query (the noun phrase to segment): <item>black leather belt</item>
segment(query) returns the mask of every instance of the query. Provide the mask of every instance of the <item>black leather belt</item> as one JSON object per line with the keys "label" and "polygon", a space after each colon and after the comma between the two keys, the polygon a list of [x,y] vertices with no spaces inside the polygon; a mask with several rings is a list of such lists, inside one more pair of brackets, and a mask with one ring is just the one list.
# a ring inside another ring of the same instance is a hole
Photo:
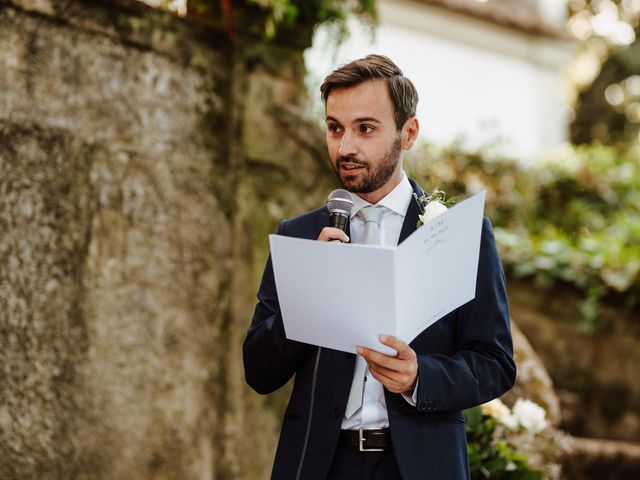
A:
{"label": "black leather belt", "polygon": [[362,452],[373,451],[381,452],[382,451],[390,451],[392,448],[390,432],[388,428],[382,429],[370,429],[348,430],[341,430],[338,445],[344,447],[355,448]]}

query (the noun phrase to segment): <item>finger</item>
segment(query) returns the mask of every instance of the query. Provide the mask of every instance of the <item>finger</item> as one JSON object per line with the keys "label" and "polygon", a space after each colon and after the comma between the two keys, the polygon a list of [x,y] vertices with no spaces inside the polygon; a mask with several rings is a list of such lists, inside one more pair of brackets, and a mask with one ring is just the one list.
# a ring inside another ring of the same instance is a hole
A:
{"label": "finger", "polygon": [[381,377],[393,383],[401,383],[402,381],[401,375],[396,371],[388,369],[387,368],[375,365],[369,365],[369,370],[372,374],[375,373]]}
{"label": "finger", "polygon": [[412,389],[417,377],[418,369],[417,360],[412,349],[410,349],[409,358],[398,358],[385,355],[365,347],[359,347],[358,352],[367,362],[370,371],[375,372],[383,378],[389,379],[390,384],[386,385],[391,389],[398,387],[401,392]]}
{"label": "finger", "polygon": [[409,386],[413,384],[417,376],[417,370],[412,369],[411,367],[407,365],[407,368],[400,371],[386,368],[385,367],[373,364],[368,364],[370,372],[374,372],[374,371],[383,376],[390,379],[398,385]]}
{"label": "finger", "polygon": [[399,381],[395,378],[377,370],[371,370],[370,368],[371,375],[377,380],[388,390],[394,393],[401,393],[411,389],[411,385],[407,382]]}
{"label": "finger", "polygon": [[382,344],[386,345],[394,349],[398,352],[396,357],[401,358],[411,358],[415,357],[415,353],[407,343],[391,335],[380,335],[379,340]]}
{"label": "finger", "polygon": [[366,361],[378,365],[385,367],[391,370],[401,370],[403,367],[403,362],[407,362],[405,360],[383,354],[374,350],[364,347],[359,347],[357,351]]}
{"label": "finger", "polygon": [[373,367],[369,367],[369,370],[372,376],[382,384],[388,389],[391,390],[397,388],[396,381],[394,378],[377,369]]}
{"label": "finger", "polygon": [[318,241],[328,241],[326,242],[337,240],[343,243],[349,243],[349,238],[345,232],[337,228],[328,227],[323,228],[318,237]]}
{"label": "finger", "polygon": [[393,370],[400,371],[406,371],[411,369],[412,365],[417,363],[417,358],[414,351],[411,349],[406,353],[404,357],[395,356],[391,356],[366,347],[358,347],[357,352],[367,360]]}

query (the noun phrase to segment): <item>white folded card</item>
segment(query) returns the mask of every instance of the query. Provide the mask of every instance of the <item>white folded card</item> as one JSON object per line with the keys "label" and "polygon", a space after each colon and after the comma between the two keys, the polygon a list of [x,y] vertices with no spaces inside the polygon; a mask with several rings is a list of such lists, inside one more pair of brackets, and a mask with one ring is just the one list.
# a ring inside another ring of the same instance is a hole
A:
{"label": "white folded card", "polygon": [[394,335],[408,343],[437,320],[474,298],[475,292],[485,195],[483,191],[446,211],[419,228],[397,247],[331,243],[274,235],[269,236],[277,292],[287,338],[315,345],[353,353],[357,346],[364,346],[389,354],[395,354],[394,350],[377,341],[380,334]]}

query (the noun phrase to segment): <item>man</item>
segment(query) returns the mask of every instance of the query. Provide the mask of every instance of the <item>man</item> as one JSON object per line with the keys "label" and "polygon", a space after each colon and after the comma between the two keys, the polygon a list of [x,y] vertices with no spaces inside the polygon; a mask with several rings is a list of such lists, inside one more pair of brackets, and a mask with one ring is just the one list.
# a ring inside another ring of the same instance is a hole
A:
{"label": "man", "polygon": [[[286,339],[271,264],[268,260],[258,295],[259,300],[243,346],[246,382],[262,395],[277,390],[295,375],[292,393],[284,418],[271,478],[280,479],[417,479],[456,480],[469,478],[463,410],[498,397],[512,386],[515,378],[505,281],[489,221],[484,219],[475,299],[455,310],[421,333],[409,345],[391,336],[381,334],[380,341],[398,351],[395,357],[359,347],[360,360],[353,355]],[[324,207],[280,223],[278,234],[316,240],[397,245],[416,229],[419,211],[412,194],[423,190],[405,175],[402,168],[403,153],[412,147],[420,129],[415,113],[418,98],[414,86],[391,60],[383,56],[371,55],[334,70],[320,86],[326,109],[327,145],[332,168],[342,185],[352,193],[354,204],[347,233],[329,226],[329,214]],[[349,285],[336,287],[344,292],[344,302],[349,302]],[[424,275],[438,275],[426,270]]]}

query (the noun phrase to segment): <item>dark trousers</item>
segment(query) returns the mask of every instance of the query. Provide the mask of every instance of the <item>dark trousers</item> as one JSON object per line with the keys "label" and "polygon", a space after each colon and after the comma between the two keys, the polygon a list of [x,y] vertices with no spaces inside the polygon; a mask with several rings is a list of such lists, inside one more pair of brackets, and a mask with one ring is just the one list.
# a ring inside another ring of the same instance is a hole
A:
{"label": "dark trousers", "polygon": [[327,479],[328,480],[403,480],[394,455],[392,451],[380,452],[361,452],[355,448],[342,447],[338,446]]}

